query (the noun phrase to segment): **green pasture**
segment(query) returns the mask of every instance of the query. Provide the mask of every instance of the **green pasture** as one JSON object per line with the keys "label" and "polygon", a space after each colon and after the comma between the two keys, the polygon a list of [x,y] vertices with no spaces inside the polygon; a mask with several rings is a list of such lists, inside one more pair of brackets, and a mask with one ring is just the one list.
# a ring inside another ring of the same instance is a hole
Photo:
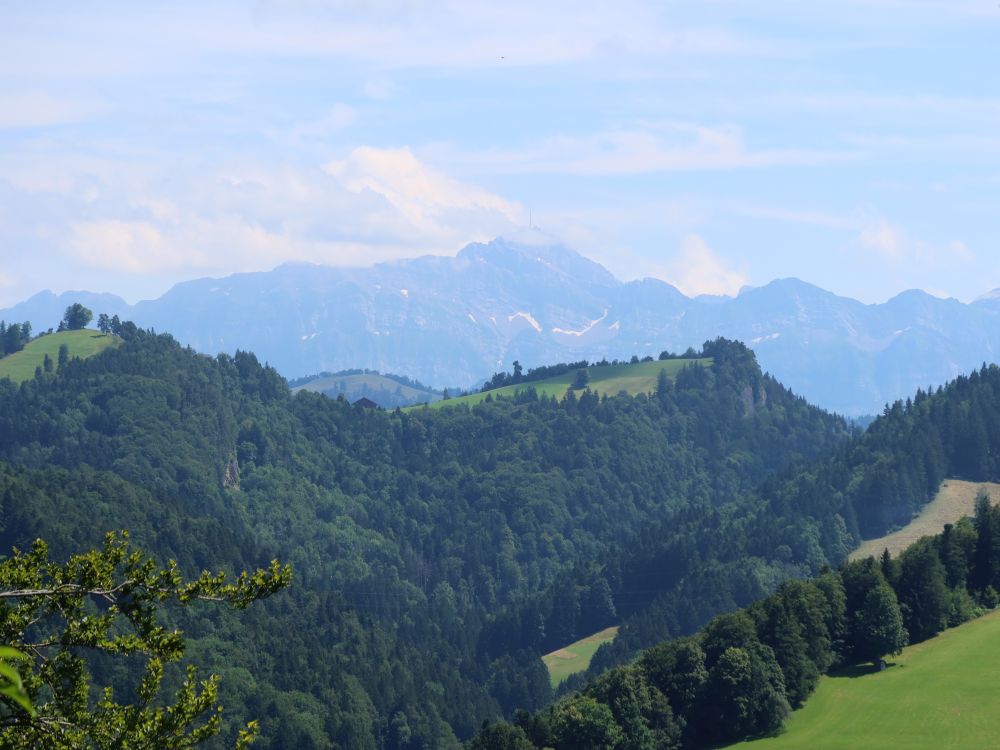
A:
{"label": "green pasture", "polygon": [[[631,395],[654,392],[660,371],[664,370],[669,378],[673,378],[683,368],[690,365],[711,366],[712,358],[693,359],[676,359],[628,364],[593,366],[587,368],[589,379],[588,388],[599,395],[616,395],[621,392]],[[565,396],[576,375],[575,369],[558,376],[543,380],[508,386],[481,393],[476,393],[430,404],[430,409],[463,404],[472,405],[480,403],[489,395],[494,398],[504,397],[509,398],[528,388],[534,388],[539,395],[554,396],[561,399]]]}
{"label": "green pasture", "polygon": [[7,377],[18,384],[34,377],[36,368],[43,365],[45,354],[49,356],[55,369],[58,364],[58,352],[61,345],[67,344],[70,358],[88,358],[110,347],[120,345],[120,339],[112,335],[105,335],[95,330],[83,329],[49,334],[38,337],[27,344],[24,349],[0,359],[0,379]]}
{"label": "green pasture", "polygon": [[880,673],[868,666],[825,677],[805,706],[790,717],[783,735],[739,744],[751,750],[791,749],[828,750],[883,750],[890,747],[911,750],[951,750],[1000,747],[1000,610],[945,632],[931,640],[906,648],[901,656],[889,659],[890,668]]}
{"label": "green pasture", "polygon": [[604,643],[612,641],[617,636],[618,626],[613,626],[578,641],[566,647],[552,652],[541,657],[549,672],[551,685],[555,687],[569,676],[586,670],[596,650]]}

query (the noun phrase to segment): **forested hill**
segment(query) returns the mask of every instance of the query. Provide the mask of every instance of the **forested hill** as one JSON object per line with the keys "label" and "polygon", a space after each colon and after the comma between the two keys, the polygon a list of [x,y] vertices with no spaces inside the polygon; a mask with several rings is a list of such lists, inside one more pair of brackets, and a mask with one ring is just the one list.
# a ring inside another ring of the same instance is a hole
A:
{"label": "forested hill", "polygon": [[[691,633],[700,617],[690,617],[699,604],[729,598],[733,604],[746,604],[744,597],[732,597],[732,581],[739,580],[736,571],[747,569],[747,561],[771,558],[805,560],[815,573],[825,560],[840,561],[853,539],[879,537],[884,530],[905,525],[936,492],[946,476],[987,482],[1000,478],[1000,367],[991,364],[930,393],[919,391],[914,398],[891,405],[859,438],[811,464],[796,467],[796,471],[770,476],[756,492],[715,516],[692,519],[679,516],[691,531],[664,536],[656,527],[618,561],[619,598],[640,604],[634,613],[627,612],[616,640],[597,651],[590,668],[591,677],[670,635]],[[705,556],[717,563],[714,567],[702,564]]]}
{"label": "forested hill", "polygon": [[981,652],[961,647],[915,674],[890,660],[887,674],[875,674],[907,644],[918,643],[980,615],[1000,603],[1000,513],[984,495],[977,499],[974,521],[964,519],[935,536],[923,537],[892,560],[889,554],[857,560],[807,581],[785,581],[776,593],[742,610],[717,616],[696,635],[656,644],[632,663],[607,672],[575,694],[536,714],[518,713],[515,725],[501,723],[483,728],[466,750],[512,750],[598,748],[621,750],[692,750],[727,747],[741,740],[779,733],[787,714],[806,703],[822,675],[836,667],[842,682],[863,678],[868,687],[855,697],[850,687],[827,685],[825,710],[813,712],[811,729],[804,718],[775,744],[791,747],[991,747],[996,745],[995,708],[981,693],[996,667]]}
{"label": "forested hill", "polygon": [[[639,603],[642,610],[624,620],[615,641],[597,651],[588,675],[574,680],[578,692],[537,715],[519,714],[516,726],[498,724],[482,731],[469,748],[597,747],[686,748],[712,747],[779,730],[790,705],[797,708],[813,690],[819,675],[834,665],[873,660],[997,606],[1000,581],[1000,513],[983,497],[977,502],[975,523],[965,520],[911,546],[896,560],[866,558],[807,582],[790,583],[741,612],[718,617],[693,638],[675,638],[695,631],[692,611],[724,599],[739,603],[739,570],[760,566],[760,560],[804,558],[813,565],[838,558],[836,546],[861,532],[873,536],[888,525],[904,523],[934,493],[946,475],[981,481],[1000,477],[1000,367],[987,366],[940,389],[888,407],[864,435],[822,459],[770,477],[752,496],[695,520],[681,512],[669,535],[655,527],[622,558],[616,574],[606,567],[609,578],[619,581],[615,601]],[[608,666],[636,656],[640,647],[651,647],[630,664],[608,671]],[[988,713],[972,713],[962,721],[987,722]]]}
{"label": "forested hill", "polygon": [[[611,564],[661,521],[666,539],[676,537],[667,520],[685,517],[684,534],[739,499],[777,471],[846,445],[844,422],[810,406],[761,373],[748,349],[721,339],[704,347],[714,365],[684,369],[651,396],[600,398],[586,391],[560,402],[527,391],[514,400],[496,400],[473,407],[393,413],[360,409],[312,393],[290,394],[285,381],[246,352],[209,358],[180,347],[173,339],[127,328],[123,346],[15,386],[0,380],[0,523],[3,548],[46,537],[58,557],[97,544],[106,530],[128,528],[136,542],[158,556],[176,558],[184,569],[252,567],[275,556],[295,564],[292,588],[246,613],[176,614],[191,640],[191,658],[223,676],[223,699],[230,721],[254,715],[263,721],[263,747],[449,747],[478,728],[484,719],[546,703],[551,693],[539,653],[618,617],[612,591],[621,589]],[[793,552],[762,560],[754,568],[766,572],[739,596],[754,596],[815,563]],[[123,665],[97,664],[103,678],[113,681]],[[504,622],[530,615],[530,628],[507,629]],[[729,603],[714,600],[697,606],[708,615]]]}

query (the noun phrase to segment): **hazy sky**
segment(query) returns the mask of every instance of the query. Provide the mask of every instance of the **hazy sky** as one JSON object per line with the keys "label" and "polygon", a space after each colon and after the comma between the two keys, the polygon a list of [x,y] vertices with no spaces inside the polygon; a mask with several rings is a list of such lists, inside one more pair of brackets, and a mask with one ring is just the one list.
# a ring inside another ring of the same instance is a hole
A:
{"label": "hazy sky", "polygon": [[400,0],[143,3],[4,3],[0,8],[0,305],[12,304],[44,288],[113,291],[132,301],[160,294],[179,279],[272,268],[287,260],[354,265],[427,253],[452,254],[469,241],[489,239],[532,223],[606,266],[622,280],[655,275],[689,292],[735,293],[741,286],[793,275],[845,295],[876,303],[912,286],[967,301],[1000,284],[1000,8],[995,0],[912,0],[609,2],[424,2]]}

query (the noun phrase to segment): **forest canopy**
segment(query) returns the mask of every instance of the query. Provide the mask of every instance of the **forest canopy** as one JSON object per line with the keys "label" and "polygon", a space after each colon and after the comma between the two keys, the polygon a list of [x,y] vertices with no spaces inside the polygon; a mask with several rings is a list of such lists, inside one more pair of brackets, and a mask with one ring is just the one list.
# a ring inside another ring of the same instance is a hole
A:
{"label": "forest canopy", "polygon": [[[219,698],[229,709],[221,720],[218,742],[232,744],[248,719],[259,718],[262,747],[449,748],[474,735],[485,721],[545,707],[553,696],[540,655],[613,623],[622,624],[620,637],[594,659],[594,675],[667,638],[692,634],[717,614],[768,596],[785,580],[807,576],[840,562],[861,536],[881,533],[927,501],[944,475],[984,479],[996,471],[999,372],[989,367],[942,390],[890,408],[863,437],[853,436],[843,420],[813,407],[761,372],[749,349],[721,339],[704,345],[712,366],[685,368],[647,395],[599,397],[585,387],[558,401],[527,389],[514,398],[434,410],[372,411],[310,393],[291,395],[284,379],[246,352],[207,358],[126,322],[120,325],[123,346],[35,377],[18,387],[0,380],[0,545],[29,549],[36,538],[47,539],[56,560],[99,544],[108,530],[127,528],[137,544],[190,578],[207,569],[235,572],[262,567],[275,557],[295,566],[296,586],[237,615],[224,609],[170,609],[167,617],[188,635],[187,655],[220,678]],[[95,660],[93,678],[124,691],[141,671]],[[970,453],[965,436],[980,429],[986,449]]]}

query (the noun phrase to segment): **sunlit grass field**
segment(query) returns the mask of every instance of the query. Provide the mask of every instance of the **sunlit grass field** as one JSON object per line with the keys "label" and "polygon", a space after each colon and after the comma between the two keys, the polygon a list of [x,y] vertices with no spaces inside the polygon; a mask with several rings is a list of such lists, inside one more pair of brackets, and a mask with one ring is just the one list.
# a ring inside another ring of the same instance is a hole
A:
{"label": "sunlit grass field", "polygon": [[[616,395],[621,392],[631,395],[654,392],[660,371],[664,370],[669,378],[673,378],[683,368],[690,365],[709,366],[713,363],[711,358],[675,359],[627,364],[587,367],[589,379],[588,387],[599,395]],[[472,405],[482,402],[488,394],[494,398],[504,397],[509,398],[528,388],[534,388],[539,395],[554,396],[560,399],[565,396],[576,375],[576,371],[572,370],[559,376],[543,380],[503,387],[483,393],[477,393],[430,404],[430,409],[465,404]]]}
{"label": "sunlit grass field", "polygon": [[70,358],[88,358],[110,347],[119,345],[121,341],[117,336],[106,335],[94,330],[84,329],[48,334],[35,339],[27,344],[24,349],[0,359],[0,378],[6,377],[18,384],[33,377],[36,369],[43,365],[45,354],[49,356],[55,369],[58,363],[58,352],[61,345],[67,344]]}
{"label": "sunlit grass field", "polygon": [[945,632],[931,640],[910,647],[890,661],[891,666],[884,672],[864,671],[824,677],[804,707],[791,716],[782,735],[731,746],[757,750],[835,750],[884,750],[891,747],[909,750],[962,750],[1000,748],[1000,610]]}
{"label": "sunlit grass field", "polygon": [[864,542],[849,556],[851,560],[862,559],[869,556],[879,557],[886,548],[894,557],[922,537],[941,533],[945,524],[954,523],[966,516],[974,515],[975,500],[980,490],[985,490],[990,496],[993,503],[1000,502],[1000,484],[971,482],[954,479],[947,479],[943,483],[936,497],[905,527],[882,537]]}
{"label": "sunlit grass field", "polygon": [[578,641],[563,648],[550,653],[542,657],[550,676],[550,682],[554,687],[573,674],[584,671],[588,667],[595,652],[602,644],[614,640],[618,631],[618,626],[613,626]]}

